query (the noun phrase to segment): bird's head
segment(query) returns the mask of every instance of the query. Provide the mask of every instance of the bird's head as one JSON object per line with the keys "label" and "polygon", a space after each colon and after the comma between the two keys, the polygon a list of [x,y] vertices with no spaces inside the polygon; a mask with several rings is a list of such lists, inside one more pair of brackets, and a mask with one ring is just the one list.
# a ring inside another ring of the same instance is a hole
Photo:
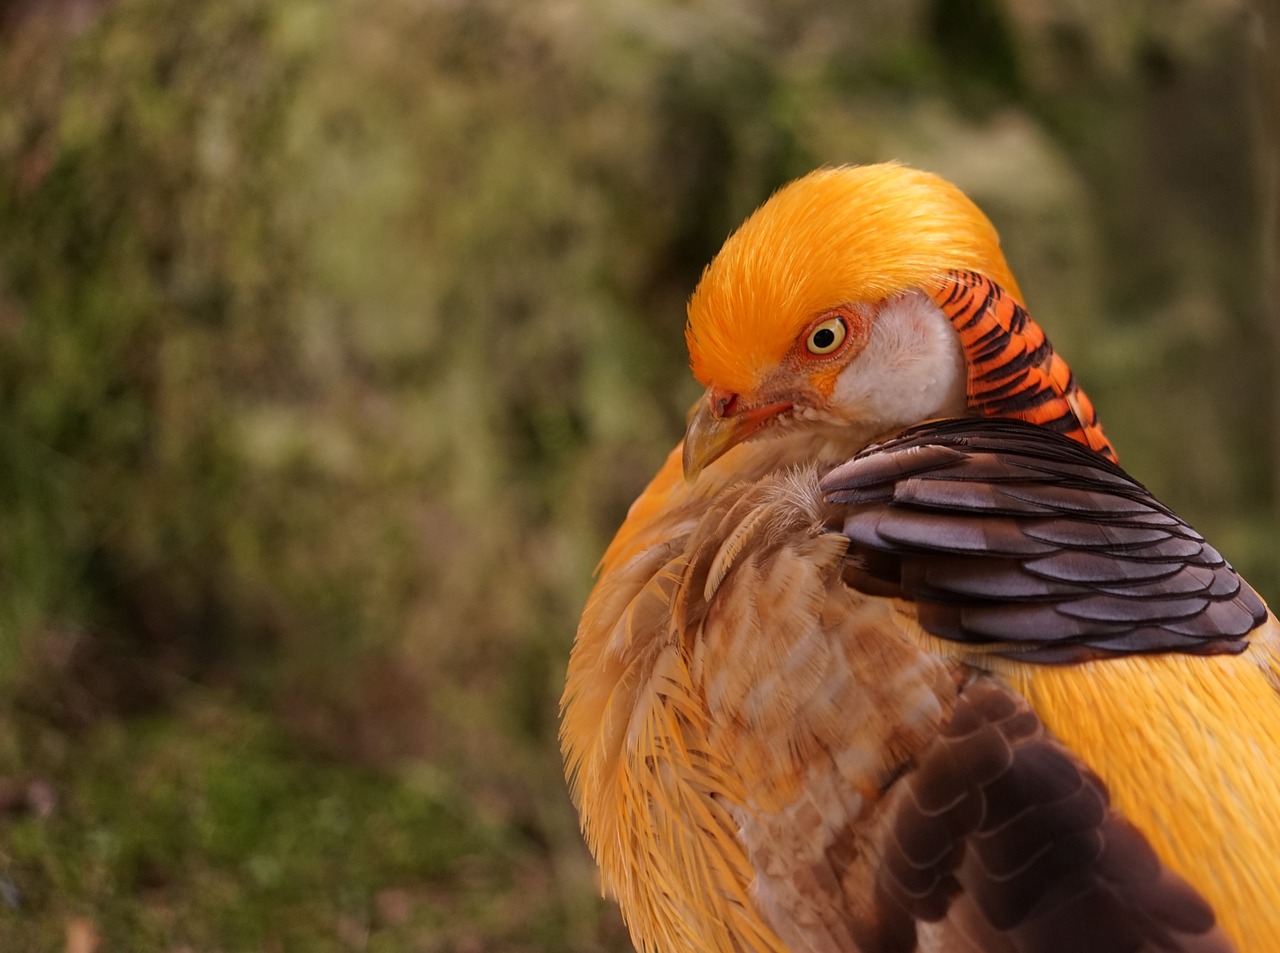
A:
{"label": "bird's head", "polygon": [[686,335],[694,375],[708,390],[693,412],[685,438],[684,469],[689,479],[733,446],[759,433],[823,424],[852,429],[871,437],[930,417],[965,412],[966,358],[959,339],[935,300],[948,276],[960,270],[984,275],[1017,300],[1021,295],[1004,259],[995,230],[977,206],[953,185],[931,174],[894,164],[822,169],[781,188],[733,234],[707,268],[689,303]]}

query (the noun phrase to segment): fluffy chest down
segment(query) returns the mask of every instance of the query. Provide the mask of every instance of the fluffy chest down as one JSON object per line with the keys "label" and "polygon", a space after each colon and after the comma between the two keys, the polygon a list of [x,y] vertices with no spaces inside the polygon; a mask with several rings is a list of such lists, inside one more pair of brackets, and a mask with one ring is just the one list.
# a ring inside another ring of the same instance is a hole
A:
{"label": "fluffy chest down", "polygon": [[957,690],[957,672],[895,628],[893,607],[851,591],[840,579],[846,539],[823,530],[816,476],[811,472],[768,478],[745,492],[726,490],[699,516],[601,579],[583,623],[610,634],[596,653],[575,649],[565,724],[597,719],[606,728],[592,744],[567,751],[576,769],[575,795],[609,892],[619,897],[636,938],[656,949],[856,949],[850,925],[871,916],[856,900],[869,895],[880,850],[874,832],[883,792],[948,716]]}

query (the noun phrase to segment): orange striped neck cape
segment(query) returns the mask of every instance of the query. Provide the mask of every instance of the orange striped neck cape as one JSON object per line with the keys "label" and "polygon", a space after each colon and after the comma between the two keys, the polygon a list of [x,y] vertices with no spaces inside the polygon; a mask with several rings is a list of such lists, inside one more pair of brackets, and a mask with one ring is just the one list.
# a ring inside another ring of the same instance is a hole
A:
{"label": "orange striped neck cape", "polygon": [[973,271],[953,271],[930,296],[955,327],[962,344],[968,369],[967,396],[969,411],[980,416],[1017,418],[1061,433],[1117,462],[1114,449],[1103,433],[1091,400],[1079,387],[1067,363],[1053,349],[1045,334],[1017,301],[992,280]]}

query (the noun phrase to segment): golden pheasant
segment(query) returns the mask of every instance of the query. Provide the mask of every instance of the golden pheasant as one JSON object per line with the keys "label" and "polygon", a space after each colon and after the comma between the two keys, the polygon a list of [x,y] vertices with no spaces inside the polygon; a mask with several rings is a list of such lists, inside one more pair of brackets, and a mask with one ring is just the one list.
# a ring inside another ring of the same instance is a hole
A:
{"label": "golden pheasant", "polygon": [[933,176],[892,164],[818,171],[780,190],[728,239],[691,296],[686,334],[694,374],[706,388],[682,441],[636,503],[604,556],[574,644],[563,702],[562,748],[586,840],[642,951],[820,951],[982,953],[1280,952],[1280,627],[1259,597],[1204,540],[1118,467],[1090,403],[1025,309],[989,221],[956,188]]}

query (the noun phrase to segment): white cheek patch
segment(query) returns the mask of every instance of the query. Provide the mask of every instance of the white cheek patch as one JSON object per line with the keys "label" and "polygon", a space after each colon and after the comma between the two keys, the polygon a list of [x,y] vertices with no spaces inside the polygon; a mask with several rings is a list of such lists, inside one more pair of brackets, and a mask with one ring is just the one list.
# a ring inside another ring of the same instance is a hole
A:
{"label": "white cheek patch", "polygon": [[915,290],[889,300],[874,315],[867,344],[861,354],[838,376],[831,400],[832,410],[843,419],[881,432],[906,426],[934,417],[962,415],[966,406],[966,364],[960,340],[947,317],[928,296]]}

